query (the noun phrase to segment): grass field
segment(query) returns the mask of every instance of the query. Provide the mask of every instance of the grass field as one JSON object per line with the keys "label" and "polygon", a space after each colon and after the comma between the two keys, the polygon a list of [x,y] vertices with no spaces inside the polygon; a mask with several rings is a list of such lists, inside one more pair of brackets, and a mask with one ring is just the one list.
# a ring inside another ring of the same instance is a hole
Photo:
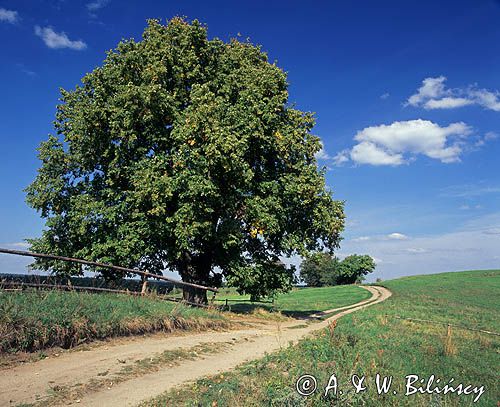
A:
{"label": "grass field", "polygon": [[237,312],[246,312],[257,307],[279,311],[284,314],[295,317],[306,315],[317,312],[350,305],[369,298],[371,294],[366,290],[356,286],[341,286],[314,288],[294,288],[291,292],[278,295],[272,305],[267,303],[249,303],[250,296],[246,295],[238,295],[234,289],[222,289],[217,296],[218,300],[223,301],[227,298],[232,311]]}
{"label": "grass field", "polygon": [[[122,336],[161,331],[169,332],[178,329],[204,329],[230,326],[224,313],[185,306],[148,297],[138,297],[107,293],[93,294],[82,292],[39,291],[8,292],[0,292],[0,352],[35,351],[51,347],[70,348],[82,343],[115,336]],[[289,314],[305,314],[353,304],[370,296],[366,290],[353,286],[323,288],[298,289],[278,297],[275,308]],[[248,302],[232,303],[232,308],[241,311],[259,307],[265,308],[265,304],[250,305]],[[230,294],[234,298],[245,299],[231,290]]]}
{"label": "grass field", "polygon": [[[394,295],[384,302],[340,319],[337,325],[291,347],[257,361],[248,363],[231,373],[201,380],[183,390],[170,392],[144,405],[232,406],[236,405],[255,406],[324,406],[328,405],[351,406],[497,406],[500,399],[498,384],[498,369],[500,365],[500,337],[454,327],[448,328],[447,323],[496,332],[500,332],[500,271],[476,271],[409,277],[383,283]],[[470,384],[478,388],[483,385],[485,391],[475,404],[472,399],[478,394],[410,394],[406,396],[406,375],[415,374],[425,381],[433,374],[439,379],[441,387],[453,378],[451,385]],[[301,396],[294,390],[297,378],[305,374],[315,375],[319,389],[309,397]],[[377,374],[394,377],[388,394],[377,394],[374,381]],[[355,374],[365,377],[366,390],[356,394],[349,380]],[[335,395],[332,389],[325,398],[324,389],[333,373],[337,376],[339,392]],[[409,318],[430,320],[438,323],[414,322],[399,318]]]}
{"label": "grass field", "polygon": [[69,348],[81,343],[113,336],[121,336],[159,331],[172,331],[178,329],[203,329],[229,326],[228,322],[220,312],[188,307],[183,305],[154,299],[115,294],[93,294],[82,292],[40,291],[27,291],[25,292],[0,292],[0,352],[33,351],[55,346]]}

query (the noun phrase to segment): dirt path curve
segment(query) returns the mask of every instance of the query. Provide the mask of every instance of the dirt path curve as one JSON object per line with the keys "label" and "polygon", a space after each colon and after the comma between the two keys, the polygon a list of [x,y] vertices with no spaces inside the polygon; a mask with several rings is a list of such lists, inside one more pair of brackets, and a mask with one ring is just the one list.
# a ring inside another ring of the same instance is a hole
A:
{"label": "dirt path curve", "polygon": [[[145,338],[119,339],[86,351],[68,352],[58,357],[46,359],[8,369],[0,370],[0,406],[13,406],[24,403],[67,405],[76,403],[80,406],[133,406],[145,400],[155,397],[172,388],[208,375],[217,374],[231,369],[244,362],[262,357],[267,353],[277,350],[299,340],[314,331],[326,327],[328,323],[345,315],[383,301],[392,295],[390,291],[382,287],[363,286],[373,294],[371,298],[351,306],[332,310],[327,313],[341,311],[326,320],[306,324],[302,321],[293,320],[289,322],[263,321],[247,328],[223,332],[207,332],[196,334],[174,335],[157,335]],[[116,379],[126,366],[134,366],[134,362],[154,357],[168,350],[191,349],[196,346],[213,343],[222,345],[217,353],[203,354],[194,360],[179,360],[177,364],[166,364],[156,371],[129,378],[123,376],[117,384]],[[52,397],[61,391],[59,398]],[[315,318],[325,314],[320,312]]]}

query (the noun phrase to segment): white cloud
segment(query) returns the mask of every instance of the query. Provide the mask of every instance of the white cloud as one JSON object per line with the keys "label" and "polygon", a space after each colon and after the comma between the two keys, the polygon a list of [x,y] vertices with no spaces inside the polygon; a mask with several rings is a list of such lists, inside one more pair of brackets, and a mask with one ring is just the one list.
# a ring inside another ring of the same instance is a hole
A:
{"label": "white cloud", "polygon": [[389,125],[370,126],[360,131],[353,137],[358,143],[350,151],[345,150],[336,155],[337,161],[346,162],[347,156],[356,163],[361,164],[398,166],[413,160],[417,154],[421,154],[445,163],[459,162],[464,143],[463,139],[472,132],[471,128],[463,122],[453,123],[446,127],[442,127],[430,121],[418,119],[418,120],[403,121],[395,122]]}
{"label": "white cloud", "polygon": [[387,99],[391,96],[390,95],[389,93],[385,93],[383,94],[379,97],[383,100]]}
{"label": "white cloud", "polygon": [[406,252],[413,254],[421,254],[426,253],[429,251],[423,248],[408,248],[407,247]]}
{"label": "white cloud", "polygon": [[472,104],[474,102],[465,98],[445,97],[441,99],[432,99],[427,101],[424,106],[427,109],[448,109],[460,107]]}
{"label": "white cloud", "polygon": [[35,26],[35,34],[41,38],[48,47],[54,49],[69,48],[75,50],[82,50],[88,47],[87,46],[86,43],[80,40],[74,41],[69,39],[66,33],[63,32],[59,33],[55,32],[51,27],[45,27]]}
{"label": "white cloud", "polygon": [[475,101],[475,103],[485,108],[496,111],[500,111],[500,94],[498,91],[492,92],[485,89],[478,89],[474,90],[470,90],[469,93]]}
{"label": "white cloud", "polygon": [[500,111],[500,93],[497,91],[491,91],[484,89],[479,89],[475,86],[470,86],[463,88],[450,89],[445,86],[446,77],[440,76],[438,77],[430,77],[423,80],[422,85],[417,92],[408,98],[406,105],[418,107],[422,107],[426,109],[449,109],[461,107],[469,105],[477,105],[495,111]]}
{"label": "white cloud", "polygon": [[349,154],[350,154],[348,149],[344,150],[343,150],[335,155],[333,158],[333,161],[335,165],[340,166],[345,163],[349,161]]}
{"label": "white cloud", "polygon": [[18,21],[19,17],[18,16],[18,11],[8,10],[4,8],[0,8],[0,21],[8,22],[9,23],[13,24]]}
{"label": "white cloud", "polygon": [[371,239],[369,236],[361,236],[357,238],[353,238],[352,241],[357,242],[367,241]]}
{"label": "white cloud", "polygon": [[393,240],[406,240],[410,239],[406,235],[399,233],[395,232],[397,233],[392,233],[388,235],[387,236],[388,239]]}
{"label": "white cloud", "polygon": [[411,96],[408,100],[407,104],[414,106],[419,106],[427,100],[437,98],[443,95],[445,92],[444,81],[447,79],[443,76],[435,78],[428,78],[424,79],[421,87],[419,88],[417,93]]}
{"label": "white cloud", "polygon": [[482,137],[478,137],[478,138],[474,145],[476,147],[480,147],[484,146],[487,142],[495,140],[499,138],[499,136],[497,133],[493,132],[488,132]]}
{"label": "white cloud", "polygon": [[96,13],[101,9],[105,7],[109,2],[109,0],[95,0],[86,4],[86,7],[88,12],[90,16],[94,18],[97,17]]}
{"label": "white cloud", "polygon": [[320,141],[321,146],[321,150],[316,153],[315,156],[317,160],[328,160],[331,158],[324,148],[324,145],[322,141]]}
{"label": "white cloud", "polygon": [[355,238],[351,239],[352,242],[362,242],[372,241],[403,240],[407,240],[410,238],[406,235],[401,233],[395,232],[390,234],[384,235],[362,236]]}
{"label": "white cloud", "polygon": [[385,150],[381,147],[371,142],[364,141],[354,146],[350,153],[350,158],[357,163],[361,164],[382,165],[400,165],[404,163],[403,157],[402,155]]}

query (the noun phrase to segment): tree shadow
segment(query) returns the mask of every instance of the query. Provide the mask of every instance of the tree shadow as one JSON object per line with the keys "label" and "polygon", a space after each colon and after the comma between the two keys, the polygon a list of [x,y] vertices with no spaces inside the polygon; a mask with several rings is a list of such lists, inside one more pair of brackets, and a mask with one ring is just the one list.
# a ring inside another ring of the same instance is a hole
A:
{"label": "tree shadow", "polygon": [[300,311],[292,310],[281,309],[276,306],[265,304],[254,302],[256,303],[231,303],[226,309],[237,314],[250,314],[254,312],[259,309],[263,309],[268,312],[281,312],[282,315],[296,319],[301,319],[308,320],[314,318],[310,317],[315,314],[321,314],[321,310],[304,310]]}

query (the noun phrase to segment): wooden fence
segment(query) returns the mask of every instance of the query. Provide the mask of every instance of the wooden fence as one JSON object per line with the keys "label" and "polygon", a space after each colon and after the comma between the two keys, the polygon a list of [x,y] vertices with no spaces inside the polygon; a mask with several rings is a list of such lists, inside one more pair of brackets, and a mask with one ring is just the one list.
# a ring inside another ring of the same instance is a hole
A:
{"label": "wooden fence", "polygon": [[[139,295],[145,294],[147,290],[147,279],[150,278],[169,282],[174,284],[174,286],[188,286],[213,292],[214,294],[218,292],[217,288],[186,282],[141,270],[128,268],[109,264],[68,257],[25,251],[0,248],[0,253],[7,254],[30,257],[64,261],[76,263],[91,266],[110,269],[126,274],[128,273],[138,275],[144,278],[144,282],[142,286],[141,293],[122,290],[117,290],[101,288],[91,287],[65,286],[45,284],[19,283],[7,282],[9,286],[27,287],[42,288],[46,288],[63,289],[71,289],[89,291],[101,291]],[[164,297],[168,300],[176,301],[175,299]],[[197,305],[191,303],[187,302],[188,304]]]}

